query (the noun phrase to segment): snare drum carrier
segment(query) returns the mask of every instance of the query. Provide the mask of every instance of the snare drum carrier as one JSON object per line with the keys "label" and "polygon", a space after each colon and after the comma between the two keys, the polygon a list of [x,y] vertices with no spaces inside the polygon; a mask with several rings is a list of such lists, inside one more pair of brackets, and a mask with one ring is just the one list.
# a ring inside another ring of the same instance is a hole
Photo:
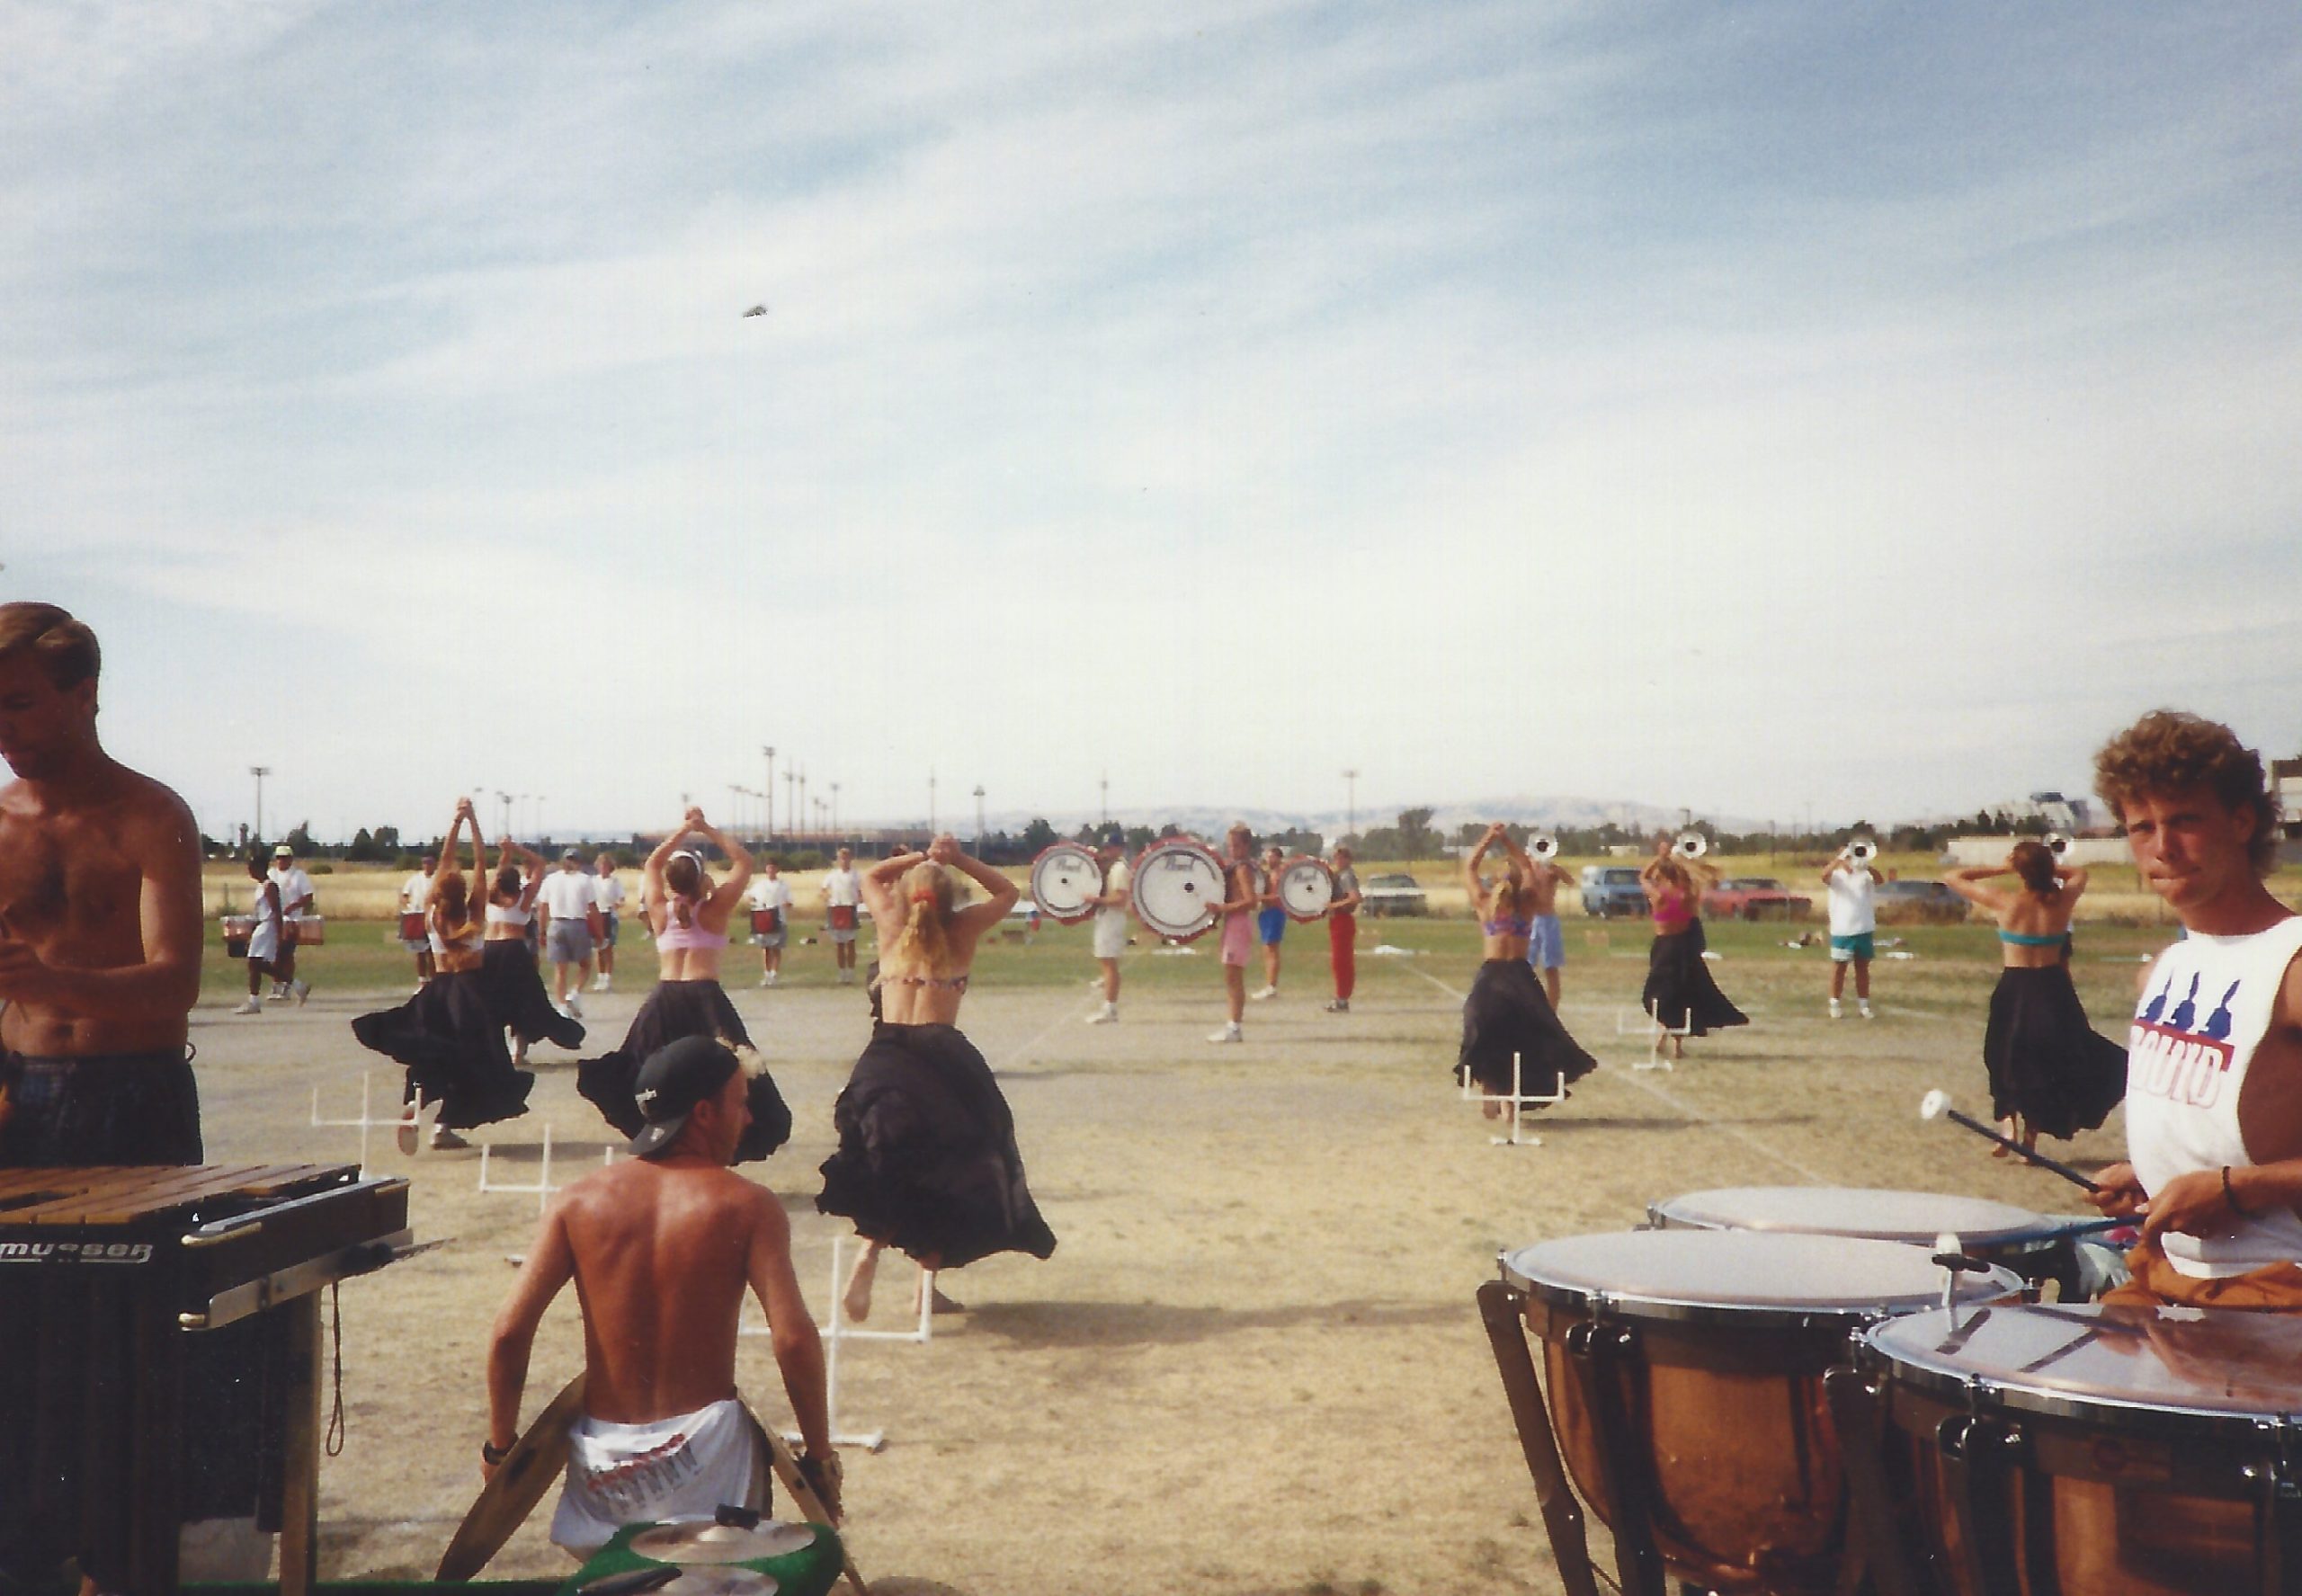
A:
{"label": "snare drum carrier", "polygon": [[1894,1487],[1856,1481],[1858,1506],[1883,1596],[1981,1596],[2002,1592],[2034,1596],[2213,1596],[2302,1591],[2302,1316],[2232,1310],[2016,1305],[1922,1313],[1872,1327],[1851,1369],[1833,1377],[1832,1395],[1852,1426],[1870,1424],[1905,1449],[1921,1511],[1892,1516],[1873,1509]]}
{"label": "snare drum carrier", "polygon": [[1744,1187],[1696,1191],[1648,1207],[1649,1223],[1655,1227],[1753,1231],[1854,1237],[1897,1242],[1931,1250],[1939,1235],[1954,1232],[1964,1253],[2004,1267],[2035,1286],[2050,1279],[2061,1283],[2065,1300],[2076,1297],[2073,1226],[2085,1228],[2087,1220],[2057,1220],[2007,1203],[1957,1195],[1890,1190],[1805,1187]]}
{"label": "snare drum carrier", "polygon": [[[1658,1230],[1565,1238],[1505,1254],[1499,1279],[1480,1288],[1480,1306],[1568,1596],[1592,1596],[1596,1588],[1572,1486],[1612,1530],[1622,1591],[1662,1596],[1666,1576],[1719,1592],[1832,1592],[1847,1571],[1844,1480],[1837,1433],[1824,1401],[1822,1375],[1846,1360],[1853,1331],[1941,1302],[1947,1276],[1923,1250],[1869,1239],[1726,1231]],[[1957,1279],[1961,1301],[2011,1300],[2021,1287],[2011,1271],[1987,1266]],[[1526,1333],[1541,1342],[1544,1378],[1537,1383]]]}

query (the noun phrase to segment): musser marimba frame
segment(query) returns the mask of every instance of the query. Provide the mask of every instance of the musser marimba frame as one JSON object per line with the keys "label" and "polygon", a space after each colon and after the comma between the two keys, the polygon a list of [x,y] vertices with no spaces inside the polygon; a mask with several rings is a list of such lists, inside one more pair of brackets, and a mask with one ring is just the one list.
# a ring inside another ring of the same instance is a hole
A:
{"label": "musser marimba frame", "polygon": [[406,1180],[361,1178],[356,1166],[299,1164],[0,1169],[0,1542],[28,1536],[36,1554],[83,1555],[105,1588],[141,1596],[176,1590],[178,1527],[211,1476],[187,1467],[186,1434],[196,1430],[205,1451],[234,1457],[254,1483],[216,1516],[248,1517],[281,1532],[281,1592],[308,1592],[315,1577],[321,1346],[318,1293],[328,1284],[381,1267],[410,1248]]}

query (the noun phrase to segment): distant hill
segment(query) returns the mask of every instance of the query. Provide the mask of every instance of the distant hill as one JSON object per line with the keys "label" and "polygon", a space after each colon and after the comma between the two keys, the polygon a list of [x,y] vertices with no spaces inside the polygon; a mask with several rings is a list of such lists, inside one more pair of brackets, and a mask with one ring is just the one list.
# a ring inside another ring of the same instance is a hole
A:
{"label": "distant hill", "polygon": [[[1542,827],[1596,827],[1610,821],[1639,831],[1673,830],[1681,823],[1680,808],[1574,797],[1521,797],[1435,805],[1431,825],[1449,838],[1465,823],[1504,822]],[[1172,823],[1200,836],[1217,836],[1235,820],[1244,820],[1259,836],[1289,830],[1316,832],[1331,841],[1345,834],[1349,816],[1343,809],[1293,811],[1184,806],[1173,808],[1137,807],[1114,809],[1111,818],[1120,825],[1158,827]],[[1004,811],[986,816],[990,829],[1016,834],[1034,817],[1043,817],[1066,835],[1098,817],[1095,812]],[[1361,807],[1356,820],[1361,831],[1394,824],[1399,807]],[[1762,831],[1767,822],[1743,817],[1699,814],[1696,817],[1730,832]]]}

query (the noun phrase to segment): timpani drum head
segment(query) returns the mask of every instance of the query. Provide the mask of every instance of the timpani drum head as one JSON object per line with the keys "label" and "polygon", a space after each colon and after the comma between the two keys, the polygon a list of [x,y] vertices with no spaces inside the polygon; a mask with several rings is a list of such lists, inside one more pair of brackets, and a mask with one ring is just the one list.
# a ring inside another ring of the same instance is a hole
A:
{"label": "timpani drum head", "polygon": [[631,1553],[655,1561],[685,1565],[740,1564],[788,1555],[813,1545],[817,1536],[811,1526],[771,1520],[748,1528],[707,1520],[663,1523],[634,1536],[628,1545]]}
{"label": "timpani drum head", "polygon": [[1281,907],[1291,919],[1298,923],[1315,922],[1326,914],[1334,896],[1334,881],[1331,870],[1321,860],[1299,854],[1287,860],[1280,869],[1277,894]]}
{"label": "timpani drum head", "polygon": [[1670,1227],[1860,1237],[1932,1248],[1941,1233],[1954,1232],[1966,1248],[1990,1248],[2049,1233],[2054,1223],[2039,1214],[1994,1200],[1955,1195],[1888,1190],[1803,1187],[1741,1187],[1692,1192],[1650,1208],[1654,1222]]}
{"label": "timpani drum head", "polygon": [[1138,918],[1156,935],[1178,941],[1191,941],[1214,925],[1218,906],[1226,900],[1226,878],[1221,862],[1211,848],[1193,839],[1178,837],[1154,843],[1138,856],[1132,873],[1131,903]]}
{"label": "timpani drum head", "polygon": [[[1501,1263],[1504,1279],[1551,1306],[1633,1319],[1803,1323],[1818,1315],[1860,1318],[1913,1313],[1941,1301],[1946,1273],[1917,1247],[1864,1238],[1745,1231],[1663,1230],[1566,1237],[1507,1253]],[[1958,1276],[1958,1300],[1982,1302],[2014,1296],[2023,1284],[2012,1271],[1995,1267]]]}
{"label": "timpani drum head", "polygon": [[1991,1407],[2101,1420],[2109,1429],[2134,1431],[2232,1427],[2232,1434],[2252,1431],[2259,1421],[2302,1414],[2302,1317],[2284,1314],[2101,1305],[2031,1305],[2017,1303],[1945,1315],[1939,1307],[1874,1327],[1865,1337],[1869,1351],[1892,1364],[1895,1381],[1965,1403],[1971,1393],[1985,1393]]}
{"label": "timpani drum head", "polygon": [[1095,914],[1096,906],[1091,900],[1102,892],[1102,869],[1093,850],[1075,842],[1061,842],[1046,848],[1032,860],[1028,881],[1031,897],[1047,917],[1063,924],[1075,923]]}

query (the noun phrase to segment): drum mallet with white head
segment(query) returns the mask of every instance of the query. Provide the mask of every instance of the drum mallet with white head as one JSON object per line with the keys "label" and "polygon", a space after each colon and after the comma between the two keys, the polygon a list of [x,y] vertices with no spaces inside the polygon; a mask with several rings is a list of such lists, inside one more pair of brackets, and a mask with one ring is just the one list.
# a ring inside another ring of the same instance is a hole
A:
{"label": "drum mallet with white head", "polygon": [[2030,1149],[1952,1107],[1948,1092],[1937,1088],[1925,1093],[1919,1109],[1921,1119],[1945,1118],[2010,1151],[2030,1164],[2048,1171],[2091,1192],[2100,1190],[2095,1182],[2073,1167]]}

